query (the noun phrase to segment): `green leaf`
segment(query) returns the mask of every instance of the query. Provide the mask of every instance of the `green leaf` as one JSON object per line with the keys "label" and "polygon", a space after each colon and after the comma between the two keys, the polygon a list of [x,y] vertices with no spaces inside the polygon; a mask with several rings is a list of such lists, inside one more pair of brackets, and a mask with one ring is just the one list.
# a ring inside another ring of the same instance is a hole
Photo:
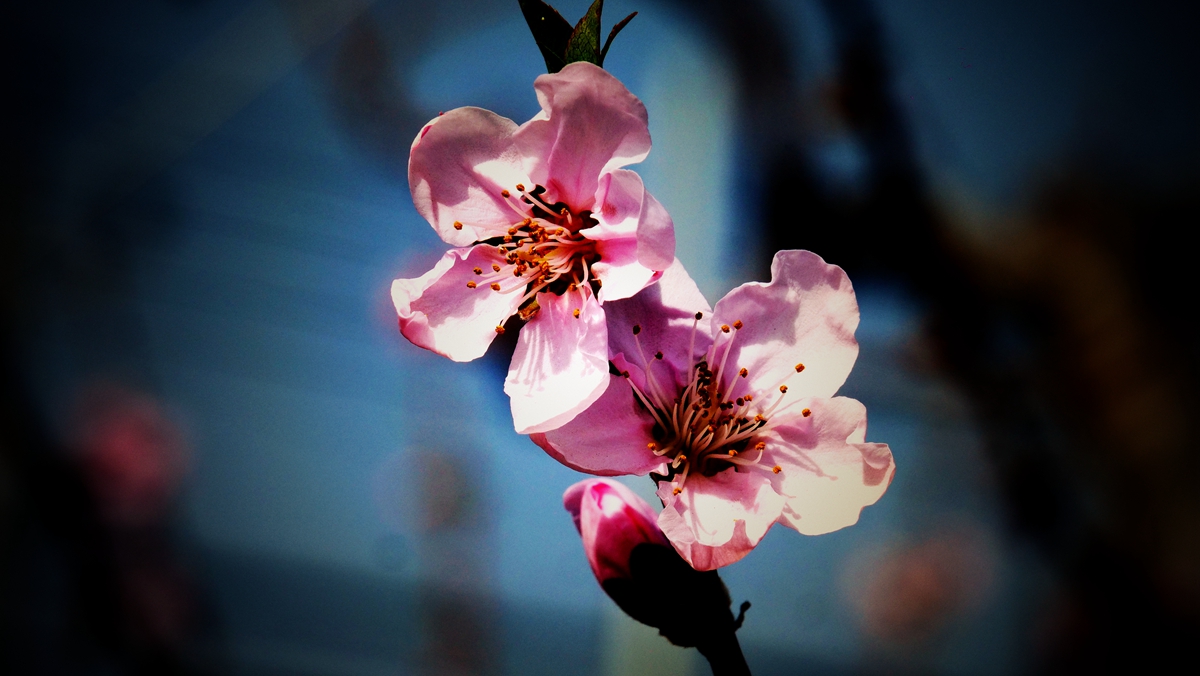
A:
{"label": "green leaf", "polygon": [[576,25],[569,39],[563,61],[567,63],[582,61],[601,65],[600,27],[603,0],[595,0],[587,12]]}
{"label": "green leaf", "polygon": [[569,43],[573,35],[572,27],[556,10],[540,0],[519,0],[519,5],[545,61],[548,72],[552,73],[557,72],[568,62],[565,58]]}
{"label": "green leaf", "polygon": [[635,11],[613,26],[607,39],[600,53],[598,65],[603,66],[604,60],[613,41],[616,35],[639,13]]}

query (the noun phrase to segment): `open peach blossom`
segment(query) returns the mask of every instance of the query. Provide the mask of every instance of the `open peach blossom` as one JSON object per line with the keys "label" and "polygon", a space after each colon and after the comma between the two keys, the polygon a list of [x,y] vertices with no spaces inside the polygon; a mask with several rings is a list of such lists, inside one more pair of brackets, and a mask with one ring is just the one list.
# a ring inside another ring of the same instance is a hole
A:
{"label": "open peach blossom", "polygon": [[600,397],[609,383],[604,303],[630,297],[654,281],[672,262],[675,242],[672,221],[663,207],[646,191],[639,175],[621,167],[644,160],[651,146],[645,107],[619,81],[597,66],[580,62],[536,79],[534,86],[543,111],[522,126],[484,109],[465,107],[446,112],[425,126],[414,141],[409,161],[409,182],[415,206],[451,248],[430,272],[416,279],[396,279],[391,289],[402,333],[415,344],[461,362],[480,358],[513,314],[526,318],[505,384],[518,433],[548,431],[568,421]]}
{"label": "open peach blossom", "polygon": [[863,507],[875,503],[889,484],[896,466],[886,444],[865,442],[866,412],[861,402],[834,395],[851,370],[859,348],[853,335],[859,319],[856,299],[845,272],[807,251],[781,251],[773,258],[771,283],[747,283],[727,294],[712,311],[682,266],[675,262],[656,285],[631,298],[606,305],[613,372],[608,390],[590,407],[564,426],[530,437],[552,456],[580,471],[603,475],[653,473],[664,508],[657,522],[676,549],[696,569],[709,570],[735,562],[755,547],[773,523],[781,523],[807,535],[827,533],[855,523]]}

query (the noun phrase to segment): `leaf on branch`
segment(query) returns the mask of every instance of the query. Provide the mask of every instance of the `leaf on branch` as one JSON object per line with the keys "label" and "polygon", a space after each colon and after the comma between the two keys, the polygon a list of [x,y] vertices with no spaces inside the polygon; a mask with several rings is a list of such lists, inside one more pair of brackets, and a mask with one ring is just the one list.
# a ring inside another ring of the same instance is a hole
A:
{"label": "leaf on branch", "polygon": [[598,65],[603,66],[603,62],[616,35],[639,13],[635,11],[613,26],[607,39],[600,53]]}
{"label": "leaf on branch", "polygon": [[638,13],[634,12],[613,26],[601,50],[600,36],[603,0],[594,0],[587,12],[573,28],[554,8],[541,0],[519,0],[520,7],[546,63],[548,72],[553,73],[560,71],[567,64],[579,61],[589,62],[601,67],[615,37]]}
{"label": "leaf on branch", "polygon": [[601,61],[600,52],[600,29],[603,0],[595,0],[585,15],[579,20],[570,36],[564,56],[565,63],[583,61],[599,65]]}
{"label": "leaf on branch", "polygon": [[553,8],[541,0],[519,0],[519,5],[545,61],[548,72],[555,73],[568,63],[564,58],[570,41],[573,36],[573,30],[570,24]]}

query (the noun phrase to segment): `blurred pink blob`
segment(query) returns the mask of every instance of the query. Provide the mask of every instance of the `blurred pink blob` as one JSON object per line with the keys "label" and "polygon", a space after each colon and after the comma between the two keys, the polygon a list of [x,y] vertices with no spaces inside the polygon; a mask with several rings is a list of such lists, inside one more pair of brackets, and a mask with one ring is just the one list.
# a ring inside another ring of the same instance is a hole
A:
{"label": "blurred pink blob", "polygon": [[883,550],[854,556],[842,581],[852,603],[856,607],[863,630],[870,636],[892,644],[916,643],[933,637],[952,620],[966,615],[985,600],[993,584],[996,554],[993,546],[982,531],[972,526],[937,533],[922,541],[904,543]]}
{"label": "blurred pink blob", "polygon": [[77,445],[82,466],[97,499],[103,517],[111,523],[132,526],[149,524],[162,519],[189,468],[189,452],[179,427],[155,398],[112,383],[101,383],[86,387],[81,395],[77,415],[78,436]]}
{"label": "blurred pink blob", "polygon": [[669,547],[669,543],[657,525],[657,515],[649,504],[620,483],[607,479],[588,479],[577,483],[568,488],[563,497],[564,506],[571,515],[582,538],[586,556],[597,579],[602,584],[611,578],[630,578],[630,558],[634,548],[644,542]]}

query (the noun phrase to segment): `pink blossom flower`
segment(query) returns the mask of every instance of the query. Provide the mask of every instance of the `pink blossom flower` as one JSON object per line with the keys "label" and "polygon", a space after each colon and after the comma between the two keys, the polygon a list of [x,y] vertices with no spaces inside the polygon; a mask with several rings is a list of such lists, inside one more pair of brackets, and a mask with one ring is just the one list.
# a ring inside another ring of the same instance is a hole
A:
{"label": "pink blossom flower", "polygon": [[613,367],[622,374],[589,409],[563,427],[530,437],[552,456],[580,471],[603,475],[660,473],[657,492],[665,505],[657,523],[681,555],[697,569],[709,570],[737,561],[756,545],[775,522],[809,535],[824,534],[855,523],[862,508],[875,502],[888,487],[895,467],[887,445],[865,442],[866,411],[857,400],[833,396],[849,374],[859,349],[853,334],[859,319],[855,296],[845,272],[807,251],[781,251],[773,258],[771,283],[747,283],[729,293],[711,311],[691,279],[676,261],[658,283],[635,297],[606,306]]}
{"label": "pink blossom flower", "polygon": [[602,585],[611,578],[626,579],[631,577],[630,560],[634,547],[645,543],[670,546],[656,523],[657,515],[649,505],[624,485],[608,479],[586,479],[568,488],[563,497],[564,506],[571,515],[583,541],[585,553],[598,582]]}
{"label": "pink blossom flower", "polygon": [[606,321],[602,303],[630,297],[655,280],[674,258],[674,225],[663,207],[646,191],[638,174],[620,167],[644,160],[651,146],[645,107],[619,81],[595,65],[580,62],[536,79],[534,86],[543,111],[521,126],[484,109],[467,107],[446,112],[425,126],[414,141],[409,161],[409,182],[416,208],[452,247],[430,272],[416,279],[397,279],[391,288],[402,332],[411,342],[460,362],[481,357],[512,314],[529,321],[521,332],[505,385],[518,433],[545,431],[565,423],[600,397],[609,382]]}

